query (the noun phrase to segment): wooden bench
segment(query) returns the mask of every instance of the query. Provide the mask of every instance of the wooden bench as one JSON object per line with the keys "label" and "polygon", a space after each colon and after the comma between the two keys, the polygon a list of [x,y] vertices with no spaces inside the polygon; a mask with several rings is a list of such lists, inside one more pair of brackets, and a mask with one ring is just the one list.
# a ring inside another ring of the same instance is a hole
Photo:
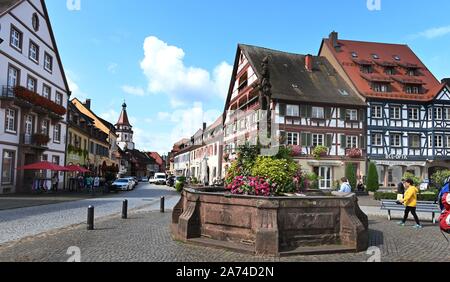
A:
{"label": "wooden bench", "polygon": [[[435,217],[436,213],[440,215],[441,212],[439,204],[429,201],[418,201],[417,204],[416,211],[418,212],[427,213],[431,213],[432,215],[432,221],[434,225],[436,223],[436,219]],[[400,211],[404,212],[405,210],[405,206],[403,205],[397,204],[397,200],[381,200],[381,210],[387,210],[388,212],[388,220],[391,220],[391,212],[392,210],[396,211]]]}

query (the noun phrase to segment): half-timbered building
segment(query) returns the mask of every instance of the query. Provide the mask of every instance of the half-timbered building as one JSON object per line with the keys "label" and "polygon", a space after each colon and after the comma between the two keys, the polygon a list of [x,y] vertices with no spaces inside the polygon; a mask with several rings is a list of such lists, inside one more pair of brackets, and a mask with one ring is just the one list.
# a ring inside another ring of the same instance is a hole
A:
{"label": "half-timbered building", "polygon": [[435,170],[450,166],[449,160],[450,132],[450,110],[449,89],[445,83],[440,83],[410,48],[406,45],[340,40],[337,32],[332,32],[328,38],[323,40],[319,55],[326,57],[337,71],[351,87],[355,91],[365,99],[368,105],[367,120],[368,148],[368,159],[376,164],[379,173],[380,183],[384,186],[395,186],[401,179],[405,172],[410,172],[422,178],[429,178]]}
{"label": "half-timbered building", "polygon": [[366,140],[365,136],[366,104],[350,86],[339,75],[326,58],[309,55],[294,54],[247,45],[239,45],[237,53],[224,115],[224,160],[230,162],[236,157],[236,147],[245,143],[256,144],[258,140],[258,131],[260,127],[260,97],[261,81],[269,82],[271,86],[271,94],[269,108],[273,114],[273,122],[278,129],[277,134],[282,144],[292,146],[296,159],[306,171],[314,172],[320,177],[319,186],[324,189],[334,188],[336,180],[344,176],[347,163],[355,165],[359,175],[365,175]]}

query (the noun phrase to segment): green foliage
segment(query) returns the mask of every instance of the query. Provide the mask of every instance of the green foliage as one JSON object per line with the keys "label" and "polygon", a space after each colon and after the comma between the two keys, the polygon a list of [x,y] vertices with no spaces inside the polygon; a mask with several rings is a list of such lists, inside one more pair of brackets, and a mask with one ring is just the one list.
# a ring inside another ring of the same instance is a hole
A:
{"label": "green foliage", "polygon": [[311,172],[306,174],[305,177],[307,180],[309,184],[309,189],[311,189],[315,190],[319,189],[319,178],[316,174]]}
{"label": "green foliage", "polygon": [[69,153],[73,153],[75,149],[75,147],[71,144],[69,144],[67,148],[68,152]]}
{"label": "green foliage", "polygon": [[277,155],[274,157],[277,159],[284,159],[290,161],[292,161],[293,160],[292,155],[292,149],[288,147],[284,146],[279,146],[279,149]]}
{"label": "green foliage", "polygon": [[260,147],[251,145],[249,143],[245,143],[245,145],[239,146],[237,149],[238,157],[237,155],[237,160],[238,164],[241,168],[240,175],[245,176],[251,176],[251,171],[252,173],[253,166],[260,152]]}
{"label": "green foliage", "polygon": [[369,165],[368,173],[367,178],[367,190],[373,192],[374,192],[378,191],[379,187],[379,178],[376,166],[372,161]]}
{"label": "green foliage", "polygon": [[195,185],[199,183],[198,179],[196,177],[192,177],[191,181],[192,182],[190,183]]}
{"label": "green foliage", "polygon": [[320,145],[316,147],[315,147],[313,151],[313,155],[315,159],[319,160],[322,157],[328,153],[328,148],[324,146]]}
{"label": "green foliage", "polygon": [[446,179],[450,177],[450,170],[441,170],[436,172],[431,176],[431,179],[434,187],[439,189],[443,187],[445,184]]}
{"label": "green foliage", "polygon": [[276,187],[275,193],[278,194],[293,192],[294,186],[292,185],[293,179],[299,169],[298,163],[284,159],[276,159],[269,157],[263,157],[261,156],[257,158],[256,162],[253,167],[252,176],[257,177],[262,177],[266,179],[271,185]]}
{"label": "green foliage", "polygon": [[83,158],[86,159],[87,159],[89,152],[87,150],[83,150]]}
{"label": "green foliage", "polygon": [[228,185],[232,183],[235,178],[235,177],[240,176],[241,170],[238,161],[233,161],[227,171],[227,173],[225,179],[225,184]]}
{"label": "green foliage", "polygon": [[413,180],[414,184],[414,186],[419,187],[421,183],[422,182],[420,178],[415,176],[415,175],[409,172],[407,172],[403,175],[403,179],[409,179]]}
{"label": "green foliage", "polygon": [[177,182],[186,183],[186,177],[185,176],[181,176],[177,178]]}
{"label": "green foliage", "polygon": [[[375,192],[374,197],[375,200],[396,200],[397,198],[397,193],[389,192]],[[425,193],[418,194],[417,197],[418,201],[435,201],[437,198],[438,193],[434,192],[423,192]]]}
{"label": "green foliage", "polygon": [[345,175],[347,179],[348,179],[352,189],[352,191],[354,191],[356,190],[357,182],[355,166],[351,164],[347,164],[346,169]]}
{"label": "green foliage", "polygon": [[175,187],[176,191],[180,193],[181,193],[184,187],[184,182],[176,182]]}

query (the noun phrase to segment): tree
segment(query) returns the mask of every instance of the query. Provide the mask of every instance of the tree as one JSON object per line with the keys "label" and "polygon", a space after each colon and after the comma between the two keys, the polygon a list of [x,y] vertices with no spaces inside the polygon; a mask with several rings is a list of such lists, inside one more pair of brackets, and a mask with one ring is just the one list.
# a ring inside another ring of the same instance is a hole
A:
{"label": "tree", "polygon": [[352,164],[347,164],[346,169],[346,171],[345,175],[349,182],[353,191],[355,191],[356,190],[357,182],[355,166]]}
{"label": "tree", "polygon": [[439,189],[443,187],[448,177],[450,177],[450,171],[448,170],[442,170],[435,172],[431,177],[432,182],[435,187],[435,188]]}
{"label": "tree", "polygon": [[376,192],[379,188],[379,178],[376,166],[373,162],[370,162],[368,171],[367,180],[367,190],[372,192]]}

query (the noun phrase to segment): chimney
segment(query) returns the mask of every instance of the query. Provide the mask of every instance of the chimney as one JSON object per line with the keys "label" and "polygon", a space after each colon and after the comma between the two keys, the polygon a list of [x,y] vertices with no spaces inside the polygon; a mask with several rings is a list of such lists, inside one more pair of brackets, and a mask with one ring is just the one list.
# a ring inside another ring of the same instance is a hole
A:
{"label": "chimney", "polygon": [[207,123],[204,122],[203,125],[203,131],[205,131],[207,127]]}
{"label": "chimney", "polygon": [[443,82],[441,83],[448,85],[446,86],[450,86],[450,78],[445,78],[444,79],[443,78],[441,82]]}
{"label": "chimney", "polygon": [[338,33],[334,31],[330,33],[329,38],[331,44],[333,48],[335,48],[336,51],[339,51],[340,49],[340,45],[338,43]]}
{"label": "chimney", "polygon": [[91,99],[86,99],[86,100],[84,104],[86,108],[90,109],[91,107]]}
{"label": "chimney", "polygon": [[313,56],[310,54],[309,54],[305,56],[305,67],[307,71],[312,72],[313,68]]}

